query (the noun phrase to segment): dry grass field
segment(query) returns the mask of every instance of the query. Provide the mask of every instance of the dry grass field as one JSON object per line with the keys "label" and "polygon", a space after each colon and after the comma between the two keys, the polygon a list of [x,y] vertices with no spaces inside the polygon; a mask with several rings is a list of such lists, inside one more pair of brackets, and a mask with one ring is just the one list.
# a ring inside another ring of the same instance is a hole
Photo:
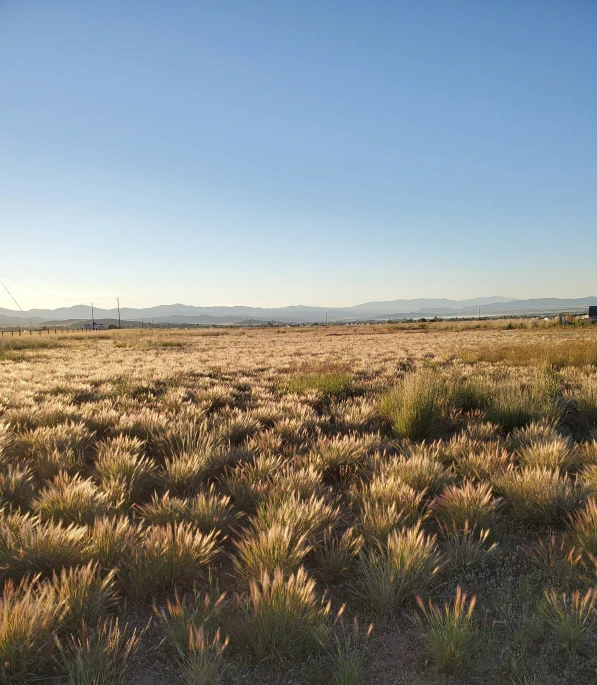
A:
{"label": "dry grass field", "polygon": [[38,682],[74,685],[378,685],[460,683],[559,685],[597,683],[597,329],[491,323],[485,324],[176,331],[131,331],[4,338],[0,352],[0,683]]}

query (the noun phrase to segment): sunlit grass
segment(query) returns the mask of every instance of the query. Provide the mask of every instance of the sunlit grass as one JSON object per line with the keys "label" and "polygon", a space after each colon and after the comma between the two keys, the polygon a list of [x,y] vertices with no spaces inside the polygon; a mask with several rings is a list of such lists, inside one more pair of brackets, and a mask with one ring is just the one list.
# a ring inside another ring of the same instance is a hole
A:
{"label": "sunlit grass", "polygon": [[458,353],[460,358],[469,363],[483,362],[525,366],[551,366],[556,367],[597,365],[597,340],[589,338],[576,339],[568,334],[567,339],[538,339],[530,341],[492,345],[485,345],[474,348],[465,348]]}
{"label": "sunlit grass", "polygon": [[[590,358],[595,328],[559,329],[543,323],[483,321],[397,325],[257,330],[120,331],[50,337],[56,346],[11,350],[19,358],[3,359],[0,388],[0,682],[19,683],[42,678],[71,685],[162,681],[199,685],[288,682],[360,685],[381,677],[408,682],[502,682],[555,684],[563,668],[570,682],[591,682],[596,630],[594,598],[586,592],[597,585],[597,370]],[[368,644],[348,632],[341,617],[358,614],[378,623]],[[414,609],[417,595],[422,599],[418,628],[403,621]],[[458,585],[480,598],[473,613],[469,599],[451,593]],[[392,650],[390,671],[384,655],[387,644]]]}

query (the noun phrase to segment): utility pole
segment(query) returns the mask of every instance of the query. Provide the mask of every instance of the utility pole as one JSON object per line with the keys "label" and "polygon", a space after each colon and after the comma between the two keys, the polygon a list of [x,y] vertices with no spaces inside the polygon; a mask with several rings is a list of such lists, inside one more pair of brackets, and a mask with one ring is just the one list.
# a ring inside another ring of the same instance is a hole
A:
{"label": "utility pole", "polygon": [[479,304],[478,311],[478,317],[480,320],[480,308],[481,308]]}
{"label": "utility pole", "polygon": [[326,310],[326,327],[328,323],[328,313]]}
{"label": "utility pole", "polygon": [[119,297],[115,298],[117,299],[118,315],[118,327],[120,330],[121,326],[121,320],[119,302]]}
{"label": "utility pole", "polygon": [[142,328],[144,328],[144,319],[142,316]]}
{"label": "utility pole", "polygon": [[94,306],[92,302],[91,305],[92,323],[92,330],[95,330],[94,313]]}

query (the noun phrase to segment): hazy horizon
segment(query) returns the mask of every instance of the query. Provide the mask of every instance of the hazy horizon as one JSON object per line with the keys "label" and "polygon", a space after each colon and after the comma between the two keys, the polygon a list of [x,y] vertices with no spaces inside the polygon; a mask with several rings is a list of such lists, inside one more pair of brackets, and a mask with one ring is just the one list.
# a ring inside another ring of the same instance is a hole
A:
{"label": "hazy horizon", "polygon": [[[481,293],[513,293],[513,299],[586,297],[594,292],[597,245],[597,90],[591,87],[597,62],[597,4],[578,0],[550,3],[479,3],[472,0],[413,2],[244,2],[202,3],[145,1],[89,3],[61,0],[50,3],[6,1],[0,5],[0,146],[0,276],[23,309],[63,307],[93,301],[97,307],[113,308],[118,295],[122,305],[142,308],[164,302],[184,302],[199,306],[350,306],[365,302],[423,298],[471,299]],[[0,308],[17,308],[0,286]]]}
{"label": "hazy horizon", "polygon": [[[161,310],[166,314],[171,315],[173,309],[179,307],[187,309],[209,310],[242,309],[262,310],[266,311],[273,310],[296,309],[331,311],[360,309],[364,312],[408,313],[426,309],[438,310],[443,307],[447,309],[460,309],[503,305],[540,300],[558,300],[562,302],[569,302],[573,300],[590,300],[589,304],[597,303],[597,295],[586,295],[579,298],[562,298],[546,296],[542,298],[511,298],[498,295],[494,296],[457,299],[440,297],[434,298],[413,298],[409,299],[397,298],[385,300],[354,302],[348,305],[336,305],[293,303],[276,306],[270,306],[235,304],[197,304],[188,302],[156,303],[144,306],[138,306],[120,301],[120,312],[150,310]],[[25,313],[80,308],[91,311],[91,304],[83,301],[59,307],[35,307],[24,309]],[[95,312],[104,311],[117,312],[117,305],[99,305],[94,303]],[[17,314],[21,313],[17,308],[0,306],[0,312],[7,311]],[[405,305],[403,309],[387,308],[394,303],[401,303]]]}

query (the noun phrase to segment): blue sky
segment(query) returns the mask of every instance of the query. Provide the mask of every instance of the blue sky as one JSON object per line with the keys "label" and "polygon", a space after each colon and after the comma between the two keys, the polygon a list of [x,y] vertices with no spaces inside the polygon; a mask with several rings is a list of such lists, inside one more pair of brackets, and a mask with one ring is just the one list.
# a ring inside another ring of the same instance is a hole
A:
{"label": "blue sky", "polygon": [[[144,1],[4,0],[0,4],[0,275],[23,307],[59,307],[93,298],[99,306],[113,306],[116,294],[129,307],[163,303],[275,305],[296,304],[346,305],[365,301],[417,297],[461,298],[497,294],[518,297],[597,295],[597,3],[591,0],[485,2],[477,0],[297,1]],[[9,257],[58,282],[58,286],[16,264]],[[0,294],[0,307],[14,308],[7,295]]]}

